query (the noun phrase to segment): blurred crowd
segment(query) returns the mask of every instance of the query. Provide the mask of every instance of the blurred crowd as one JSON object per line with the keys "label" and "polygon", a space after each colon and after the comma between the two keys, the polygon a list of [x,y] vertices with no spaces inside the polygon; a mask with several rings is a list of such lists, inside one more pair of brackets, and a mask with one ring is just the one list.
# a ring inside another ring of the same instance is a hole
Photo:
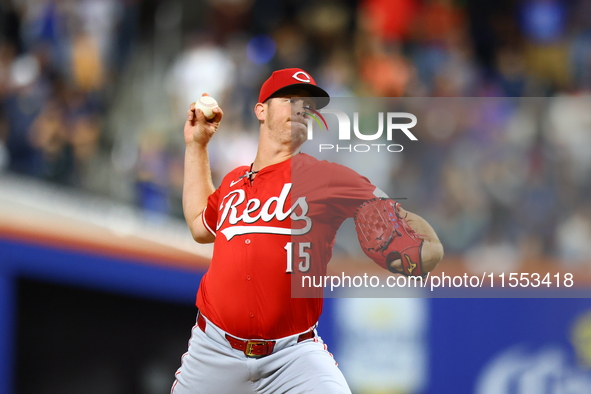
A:
{"label": "blurred crowd", "polygon": [[[392,182],[417,191],[417,211],[427,211],[426,217],[434,222],[450,254],[495,251],[494,258],[552,256],[571,261],[590,261],[591,216],[589,203],[591,160],[584,147],[591,142],[590,112],[576,107],[582,102],[588,105],[591,92],[591,2],[584,0],[282,0],[13,0],[0,3],[0,169],[86,190],[135,203],[147,211],[182,217],[181,204],[183,161],[182,126],[188,105],[206,91],[224,107],[224,139],[213,139],[210,155],[216,183],[227,170],[251,161],[256,148],[257,129],[252,112],[261,84],[275,68],[304,67],[334,97],[552,97],[543,105],[544,125],[522,114],[537,110],[521,104],[510,111],[493,105],[485,117],[462,128],[428,132],[411,154],[404,155],[404,171],[391,171]],[[511,133],[496,133],[498,123],[512,126]]]}
{"label": "blurred crowd", "polygon": [[86,166],[100,147],[103,117],[108,108],[106,93],[116,82],[118,74],[126,63],[135,34],[133,19],[137,6],[134,1],[56,1],[17,0],[1,2],[0,9],[0,158],[1,166],[11,171],[61,183],[76,185],[79,178],[86,175]]}

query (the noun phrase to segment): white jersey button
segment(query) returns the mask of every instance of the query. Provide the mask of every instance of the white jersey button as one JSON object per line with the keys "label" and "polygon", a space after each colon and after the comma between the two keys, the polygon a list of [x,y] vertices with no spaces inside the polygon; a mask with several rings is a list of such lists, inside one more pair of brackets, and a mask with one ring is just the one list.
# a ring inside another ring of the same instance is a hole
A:
{"label": "white jersey button", "polygon": [[250,239],[246,239],[245,242],[245,244],[250,244],[251,242],[251,240]]}

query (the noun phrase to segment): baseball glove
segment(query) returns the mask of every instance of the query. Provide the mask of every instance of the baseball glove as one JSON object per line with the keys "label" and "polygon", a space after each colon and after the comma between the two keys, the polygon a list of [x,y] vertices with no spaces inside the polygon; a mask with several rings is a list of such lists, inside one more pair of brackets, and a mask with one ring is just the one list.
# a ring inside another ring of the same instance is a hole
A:
{"label": "baseball glove", "polygon": [[[408,224],[405,218],[401,216],[398,210],[400,204],[392,199],[382,198],[376,198],[367,201],[357,208],[354,218],[355,225],[360,244],[365,254],[382,267],[394,273],[398,273],[408,276],[422,276],[426,274],[423,270],[421,259],[421,249],[423,241]],[[398,259],[402,261],[402,270],[398,270],[390,266],[391,262]]]}

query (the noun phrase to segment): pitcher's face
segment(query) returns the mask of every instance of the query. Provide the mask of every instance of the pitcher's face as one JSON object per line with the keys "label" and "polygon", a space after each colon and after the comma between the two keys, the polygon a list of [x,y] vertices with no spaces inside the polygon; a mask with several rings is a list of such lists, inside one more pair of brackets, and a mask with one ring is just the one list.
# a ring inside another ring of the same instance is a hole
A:
{"label": "pitcher's face", "polygon": [[315,103],[312,98],[306,97],[309,93],[305,91],[298,91],[284,94],[284,95],[267,100],[267,112],[265,121],[266,125],[269,130],[269,137],[283,144],[291,144],[292,150],[296,150],[307,140],[307,121],[310,117],[306,113],[308,108],[315,109]]}

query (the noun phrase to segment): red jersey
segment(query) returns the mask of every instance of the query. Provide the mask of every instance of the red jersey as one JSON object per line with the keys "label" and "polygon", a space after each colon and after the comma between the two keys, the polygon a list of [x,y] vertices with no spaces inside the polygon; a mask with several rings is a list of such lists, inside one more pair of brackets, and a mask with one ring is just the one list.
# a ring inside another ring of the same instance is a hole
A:
{"label": "red jersey", "polygon": [[317,322],[322,310],[321,291],[316,298],[293,298],[291,290],[293,275],[324,275],[331,256],[337,230],[345,219],[352,216],[359,205],[381,193],[369,180],[347,167],[326,161],[320,161],[309,155],[301,153],[288,160],[261,169],[252,182],[246,175],[250,167],[239,167],[227,174],[220,186],[210,197],[202,216],[204,224],[216,237],[211,265],[201,282],[197,297],[197,307],[215,324],[230,334],[243,338],[275,339],[306,331]]}

